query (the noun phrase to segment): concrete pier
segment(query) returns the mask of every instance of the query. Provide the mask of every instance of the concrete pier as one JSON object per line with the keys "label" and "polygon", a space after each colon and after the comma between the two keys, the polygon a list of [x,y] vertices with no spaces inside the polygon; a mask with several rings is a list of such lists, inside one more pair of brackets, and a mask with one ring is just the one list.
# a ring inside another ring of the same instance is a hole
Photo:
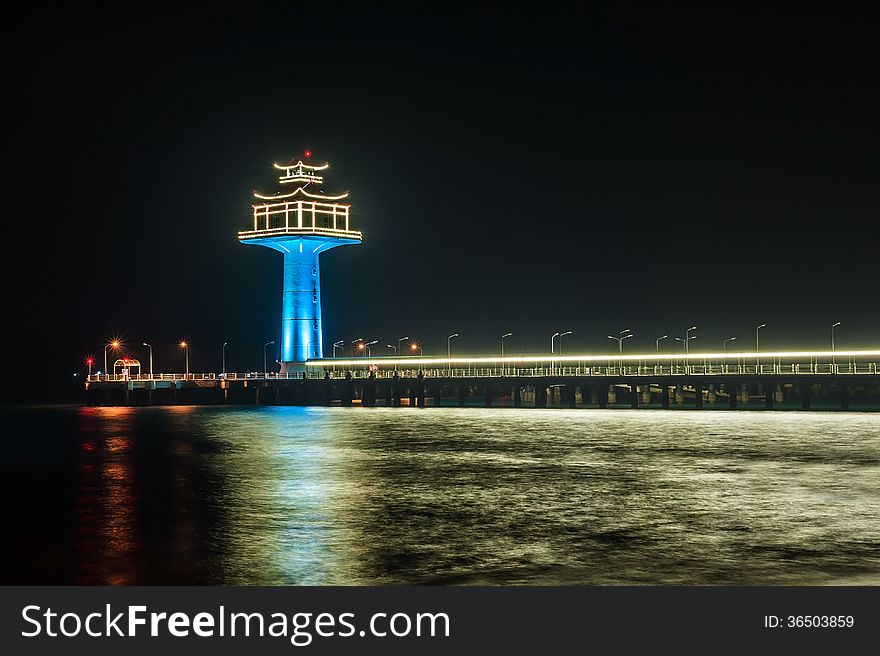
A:
{"label": "concrete pier", "polygon": [[89,381],[84,392],[83,402],[90,405],[107,406],[254,404],[258,405],[353,406],[374,407],[383,400],[386,406],[420,408],[439,406],[444,396],[446,405],[519,408],[524,407],[547,408],[608,407],[723,410],[845,410],[880,411],[880,374],[852,375],[843,380],[838,376],[753,376],[727,377],[710,386],[703,376],[677,376],[668,380],[657,380],[647,376],[623,378],[581,376],[453,377],[396,374],[380,377],[374,373],[347,371],[321,377],[291,377],[240,379]]}

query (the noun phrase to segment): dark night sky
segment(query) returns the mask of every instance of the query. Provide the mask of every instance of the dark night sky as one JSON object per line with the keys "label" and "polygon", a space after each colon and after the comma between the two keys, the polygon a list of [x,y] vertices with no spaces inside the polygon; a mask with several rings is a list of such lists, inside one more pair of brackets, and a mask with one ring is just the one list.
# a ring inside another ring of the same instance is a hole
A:
{"label": "dark night sky", "polygon": [[876,228],[880,99],[872,17],[806,2],[797,9],[662,11],[625,4],[537,14],[511,12],[498,3],[457,15],[390,5],[377,9],[307,11],[249,4],[246,11],[191,7],[176,13],[121,13],[116,4],[60,9],[45,3],[4,20],[5,138],[6,222],[4,277],[13,308],[5,320],[14,367],[35,367],[64,380],[114,332],[133,346],[153,342],[157,370],[182,370],[182,358],[172,345],[183,336],[193,343],[191,370],[217,370],[221,342],[227,341],[230,370],[259,369],[262,343],[277,337],[280,308],[280,257],[269,250],[238,245],[235,235],[250,219],[251,191],[277,188],[271,165],[307,148],[332,164],[324,189],[351,191],[355,225],[365,233],[363,246],[340,248],[322,257],[326,349],[335,339],[419,337],[427,353],[445,351],[445,335],[459,331],[458,353],[494,353],[501,333],[511,330],[510,353],[547,351],[552,332],[572,330],[565,352],[608,350],[607,333],[632,328],[631,349],[653,349],[655,337],[699,326],[697,347],[715,350],[732,334],[751,347],[756,323],[766,322],[762,347],[828,347],[829,324],[840,320],[839,346],[880,346]]}

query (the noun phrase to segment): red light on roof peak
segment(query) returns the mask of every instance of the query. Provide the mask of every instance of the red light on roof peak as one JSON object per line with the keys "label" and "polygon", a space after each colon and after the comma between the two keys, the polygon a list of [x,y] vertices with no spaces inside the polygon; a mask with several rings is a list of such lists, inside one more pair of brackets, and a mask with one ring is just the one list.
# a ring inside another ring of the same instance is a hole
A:
{"label": "red light on roof peak", "polygon": [[306,158],[310,158],[312,154],[311,150],[305,150],[304,155]]}

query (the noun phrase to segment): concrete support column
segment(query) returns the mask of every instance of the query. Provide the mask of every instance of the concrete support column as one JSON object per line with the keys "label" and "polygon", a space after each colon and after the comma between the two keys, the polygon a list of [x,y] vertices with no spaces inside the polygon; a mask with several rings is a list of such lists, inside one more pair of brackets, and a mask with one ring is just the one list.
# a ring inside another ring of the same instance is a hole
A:
{"label": "concrete support column", "polygon": [[775,383],[767,382],[765,381],[763,384],[763,388],[765,400],[765,409],[770,410],[774,409],[775,394],[775,390],[776,386]]}
{"label": "concrete support column", "polygon": [[362,404],[373,408],[376,404],[376,392],[377,384],[375,372],[371,372],[363,387]]}
{"label": "concrete support column", "polygon": [[608,384],[602,384],[596,387],[597,397],[597,401],[599,409],[606,409],[608,402]]}
{"label": "concrete support column", "polygon": [[630,405],[632,409],[639,409],[639,402],[638,387],[634,382],[631,386],[630,397]]}
{"label": "concrete support column", "polygon": [[670,394],[671,390],[670,386],[666,384],[662,384],[661,387],[662,391],[661,396],[661,403],[663,409],[670,409]]}
{"label": "concrete support column", "polygon": [[399,375],[395,372],[392,378],[390,394],[392,398],[392,407],[401,407],[402,385]]}
{"label": "concrete support column", "polygon": [[329,406],[330,404],[331,381],[329,372],[325,372],[323,383],[321,386],[321,392],[320,399],[321,405],[325,406]]}
{"label": "concrete support column", "polygon": [[737,409],[738,403],[739,389],[737,384],[726,384],[725,386],[728,393],[729,409]]}
{"label": "concrete support column", "polygon": [[348,371],[345,379],[340,386],[340,400],[343,407],[352,407],[353,388],[352,373]]}
{"label": "concrete support column", "polygon": [[521,387],[520,381],[516,380],[513,387],[513,404],[515,408],[519,408],[522,406]]}
{"label": "concrete support column", "polygon": [[536,381],[535,386],[535,408],[547,408],[547,382],[542,380],[540,381]]}
{"label": "concrete support column", "polygon": [[493,386],[488,382],[484,384],[484,407],[488,408],[492,407]]}
{"label": "concrete support column", "polygon": [[566,385],[564,389],[565,391],[565,404],[567,408],[572,409],[576,407],[576,386],[572,383]]}
{"label": "concrete support column", "polygon": [[812,392],[810,383],[802,383],[800,387],[802,410],[811,410],[811,394]]}
{"label": "concrete support column", "polygon": [[698,409],[702,409],[704,404],[703,403],[703,388],[701,383],[694,383],[695,401],[695,407]]}
{"label": "concrete support column", "polygon": [[426,404],[426,390],[425,385],[424,376],[423,372],[419,371],[417,379],[417,388],[416,393],[417,407],[424,408]]}
{"label": "concrete support column", "polygon": [[463,381],[458,383],[457,387],[458,403],[458,407],[465,407],[466,401],[466,395],[467,389]]}

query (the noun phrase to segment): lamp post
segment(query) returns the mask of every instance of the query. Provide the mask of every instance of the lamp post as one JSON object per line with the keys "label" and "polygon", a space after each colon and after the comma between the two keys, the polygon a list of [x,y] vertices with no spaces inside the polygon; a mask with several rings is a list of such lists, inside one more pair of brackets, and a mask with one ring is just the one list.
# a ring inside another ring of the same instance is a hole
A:
{"label": "lamp post", "polygon": [[411,337],[407,336],[406,337],[402,337],[397,340],[397,349],[395,352],[396,354],[400,353],[400,349],[402,348],[402,342],[411,339],[409,338]]}
{"label": "lamp post", "polygon": [[92,366],[95,360],[91,357],[87,357],[89,358],[86,358],[86,363],[88,367],[88,374],[89,378],[91,377],[92,373]]}
{"label": "lamp post", "polygon": [[508,332],[501,336],[500,340],[501,344],[501,359],[502,357],[501,368],[502,376],[505,374],[506,368],[504,361],[503,363],[504,353],[504,342],[505,338],[512,336],[512,332]]}
{"label": "lamp post", "polygon": [[568,332],[564,332],[559,335],[559,355],[561,356],[563,352],[562,349],[562,337],[572,334],[572,331],[566,331]]}
{"label": "lamp post", "polygon": [[500,340],[501,342],[501,357],[503,360],[504,356],[504,342],[505,338],[512,336],[512,333],[508,332],[501,336]]}
{"label": "lamp post", "polygon": [[226,372],[226,359],[225,352],[228,342],[224,342],[221,349],[222,359],[222,369],[221,373],[225,376]]}
{"label": "lamp post", "polygon": [[659,353],[659,342],[663,340],[668,338],[668,335],[663,335],[665,336],[660,337],[655,340],[656,351]]}
{"label": "lamp post", "polygon": [[371,351],[370,346],[377,344],[379,340],[374,340],[364,344],[365,352],[365,357],[371,357]]}
{"label": "lamp post", "polygon": [[832,372],[836,374],[836,365],[835,346],[835,342],[834,329],[842,323],[838,321],[831,326],[831,339],[832,361]]}
{"label": "lamp post", "polygon": [[364,349],[363,348],[363,342],[364,342],[363,338],[359,338],[357,339],[352,341],[351,344],[352,348],[351,352],[351,356],[354,357],[355,344],[358,344],[357,348],[360,350]]}
{"label": "lamp post", "polygon": [[398,354],[398,347],[393,345],[388,344],[387,347],[394,350],[395,358]]}
{"label": "lamp post", "polygon": [[[736,341],[737,338],[734,336],[722,340],[722,349],[725,353],[727,350],[727,343],[732,341]],[[727,365],[726,358],[724,358],[721,363],[723,371]]]}
{"label": "lamp post", "polygon": [[105,377],[108,372],[107,349],[112,348],[115,352],[120,346],[119,340],[114,340],[104,346],[104,371]]}
{"label": "lamp post", "polygon": [[189,344],[184,340],[182,340],[179,345],[185,352],[185,379],[188,379],[189,372],[188,359],[188,354]]}
{"label": "lamp post", "polygon": [[[688,343],[690,339],[695,339],[697,336],[689,336],[684,338],[678,337],[674,337],[675,341],[683,342],[683,351],[686,356],[688,352]],[[685,369],[685,373],[687,373],[689,368],[689,361],[685,357],[684,363]]]}
{"label": "lamp post", "polygon": [[[621,330],[618,337],[610,336],[609,334],[608,338],[614,340],[618,342],[619,352],[622,356],[622,342],[626,339],[634,337],[634,334],[628,329],[626,329],[622,331]],[[623,364],[622,358],[619,362],[619,366],[622,372]]]}
{"label": "lamp post", "polygon": [[552,356],[555,352],[554,345],[554,341],[556,337],[561,333],[557,332],[551,336],[551,354]]}
{"label": "lamp post", "polygon": [[420,358],[423,354],[423,349],[419,345],[415,343],[411,343],[410,348],[413,351],[418,351]]}
{"label": "lamp post", "polygon": [[344,340],[340,340],[338,341],[333,343],[333,357],[336,358],[336,353],[337,349],[342,349],[342,348],[344,344]]}
{"label": "lamp post", "polygon": [[635,336],[631,333],[629,329],[625,330],[620,332],[618,337],[610,336],[606,336],[610,339],[618,342],[619,352],[622,355],[622,342],[627,339]]}
{"label": "lamp post", "polygon": [[154,378],[153,377],[153,362],[152,347],[149,343],[143,342],[143,346],[148,347],[149,351],[149,369],[150,379]]}
{"label": "lamp post", "polygon": [[[696,326],[691,326],[693,327],[688,328],[686,332],[684,345],[685,343],[685,354],[689,353],[689,340],[692,339],[689,335],[690,330],[696,330]],[[696,336],[692,337],[696,339]]]}
{"label": "lamp post", "polygon": [[267,364],[267,352],[266,350],[269,345],[273,345],[275,344],[274,340],[264,344],[264,379],[268,377]]}
{"label": "lamp post", "polygon": [[[460,336],[456,333],[447,337],[447,358],[451,360],[451,339]],[[451,362],[448,362],[448,370],[451,371]]]}
{"label": "lamp post", "polygon": [[759,333],[760,329],[766,326],[766,324],[761,324],[757,326],[755,331],[756,343],[755,352],[756,350],[756,374],[760,374],[760,368],[759,345]]}
{"label": "lamp post", "polygon": [[450,335],[447,338],[447,357],[451,359],[451,339],[458,337],[460,335],[457,333]]}

